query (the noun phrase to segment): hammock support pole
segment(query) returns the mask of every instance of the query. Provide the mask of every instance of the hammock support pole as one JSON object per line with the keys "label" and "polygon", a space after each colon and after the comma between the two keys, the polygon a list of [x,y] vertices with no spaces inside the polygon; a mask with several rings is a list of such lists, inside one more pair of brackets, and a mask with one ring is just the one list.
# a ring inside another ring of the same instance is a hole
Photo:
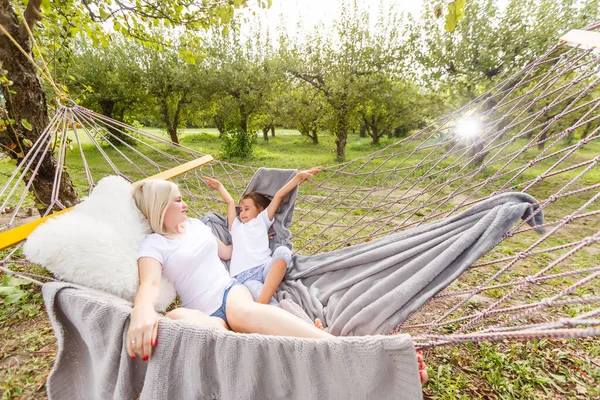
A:
{"label": "hammock support pole", "polygon": [[[0,233],[0,250],[3,250],[12,246],[24,240],[41,224],[54,217],[65,213],[71,210],[74,207],[71,207],[66,209],[55,212],[52,214]],[[168,180],[184,174],[203,165],[210,163],[214,158],[209,154],[199,158],[177,166],[146,178],[141,181],[153,179],[161,179]]]}

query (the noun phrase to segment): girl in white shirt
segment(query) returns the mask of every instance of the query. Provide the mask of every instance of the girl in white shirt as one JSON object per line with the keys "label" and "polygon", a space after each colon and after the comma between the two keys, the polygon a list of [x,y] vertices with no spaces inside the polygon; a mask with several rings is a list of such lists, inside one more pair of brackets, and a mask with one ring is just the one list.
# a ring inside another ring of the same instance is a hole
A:
{"label": "girl in white shirt", "polygon": [[240,211],[238,219],[234,200],[221,182],[215,179],[203,177],[206,183],[211,187],[218,190],[227,206],[227,212],[228,226],[232,236],[233,248],[230,265],[230,276],[246,286],[258,303],[276,305],[277,303],[273,296],[284,277],[291,258],[291,252],[287,247],[281,246],[275,249],[272,255],[269,246],[268,230],[273,223],[273,219],[283,198],[303,181],[320,171],[320,167],[316,167],[309,170],[301,171],[278,191],[270,202],[265,196],[255,192],[246,193],[239,202]]}
{"label": "girl in white shirt", "polygon": [[247,333],[254,333],[311,338],[323,338],[332,336],[322,330],[322,325],[313,326],[279,308],[256,303],[247,288],[230,277],[221,261],[231,258],[232,247],[224,245],[202,221],[186,218],[186,206],[176,184],[162,180],[147,180],[133,185],[133,195],[137,206],[149,221],[154,233],[146,238],[139,253],[138,266],[140,283],[131,314],[131,320],[127,336],[127,347],[129,355],[134,359],[136,354],[147,360],[151,352],[151,347],[156,345],[158,317],[154,307],[159,291],[161,277],[163,273],[173,284],[185,308],[178,308],[168,313],[167,317],[174,319],[184,319],[207,326]]}

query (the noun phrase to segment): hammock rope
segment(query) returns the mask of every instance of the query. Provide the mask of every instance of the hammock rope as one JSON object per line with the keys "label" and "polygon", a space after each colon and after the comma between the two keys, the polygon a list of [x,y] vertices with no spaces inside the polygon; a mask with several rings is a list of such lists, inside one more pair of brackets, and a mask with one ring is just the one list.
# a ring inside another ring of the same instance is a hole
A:
{"label": "hammock rope", "polygon": [[[540,208],[508,230],[498,247],[470,266],[462,276],[402,322],[391,333],[410,332],[421,348],[470,341],[492,341],[516,339],[581,337],[600,334],[600,294],[597,289],[600,278],[598,221],[600,190],[597,173],[600,156],[592,154],[600,143],[600,56],[588,37],[576,44],[577,30],[526,67],[454,112],[443,117],[410,136],[370,154],[326,168],[300,187],[291,229],[296,255],[313,255],[368,241],[453,215],[495,195],[517,190],[537,197]],[[32,211],[30,189],[47,153],[55,154],[56,165],[50,202],[42,218],[56,209],[66,209],[59,198],[67,170],[78,191],[88,195],[101,177],[111,174],[118,175],[132,182],[186,165],[204,154],[173,143],[162,137],[111,119],[69,101],[61,100],[49,124],[1,189],[0,242],[26,237],[11,234],[21,227],[22,210]],[[234,197],[240,197],[256,171],[255,167],[215,160],[173,178],[190,201],[189,214],[198,217],[209,211],[225,211],[219,196],[202,182],[203,174],[220,178]],[[11,247],[0,263],[2,273],[18,275],[37,284],[55,279],[35,272],[21,255],[18,244]],[[480,123],[480,133],[468,140],[460,136],[460,122],[468,117]],[[547,233],[539,237],[525,223],[541,211],[545,212]],[[598,23],[582,33],[600,34]]]}

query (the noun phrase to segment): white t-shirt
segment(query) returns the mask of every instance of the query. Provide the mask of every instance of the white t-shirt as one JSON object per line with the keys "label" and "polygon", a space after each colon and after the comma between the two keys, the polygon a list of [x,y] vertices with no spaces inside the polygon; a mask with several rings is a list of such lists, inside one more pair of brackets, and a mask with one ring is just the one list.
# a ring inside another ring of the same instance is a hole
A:
{"label": "white t-shirt", "polygon": [[228,274],[218,255],[218,244],[210,228],[197,219],[189,219],[184,223],[185,231],[182,237],[170,239],[155,233],[146,237],[138,253],[138,259],[142,257],[152,257],[161,263],[163,273],[169,281],[173,283],[183,307],[198,310],[210,315],[222,306],[224,292],[233,280]]}
{"label": "white t-shirt", "polygon": [[233,222],[231,230],[233,249],[230,265],[230,275],[234,277],[242,272],[260,265],[268,261],[271,255],[271,251],[269,247],[268,230],[274,222],[269,220],[266,208],[255,218],[243,224],[237,217]]}

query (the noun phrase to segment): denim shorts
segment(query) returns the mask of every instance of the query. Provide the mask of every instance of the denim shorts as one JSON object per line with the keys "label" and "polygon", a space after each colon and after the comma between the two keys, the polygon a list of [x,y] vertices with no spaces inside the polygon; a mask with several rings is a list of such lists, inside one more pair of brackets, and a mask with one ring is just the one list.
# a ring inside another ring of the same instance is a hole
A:
{"label": "denim shorts", "polygon": [[226,304],[228,295],[231,289],[235,286],[239,285],[241,284],[237,281],[232,281],[231,283],[225,291],[223,297],[223,299],[221,307],[214,312],[211,316],[216,317],[223,319],[228,326],[229,326],[226,316]]}
{"label": "denim shorts", "polygon": [[[236,280],[248,288],[256,302],[265,282],[267,276],[270,271],[274,261],[281,259],[285,261],[287,266],[290,266],[291,257],[291,253],[290,249],[284,246],[276,248],[269,260],[263,264],[244,271],[235,276]],[[277,306],[280,305],[274,297],[270,300],[269,304]]]}

